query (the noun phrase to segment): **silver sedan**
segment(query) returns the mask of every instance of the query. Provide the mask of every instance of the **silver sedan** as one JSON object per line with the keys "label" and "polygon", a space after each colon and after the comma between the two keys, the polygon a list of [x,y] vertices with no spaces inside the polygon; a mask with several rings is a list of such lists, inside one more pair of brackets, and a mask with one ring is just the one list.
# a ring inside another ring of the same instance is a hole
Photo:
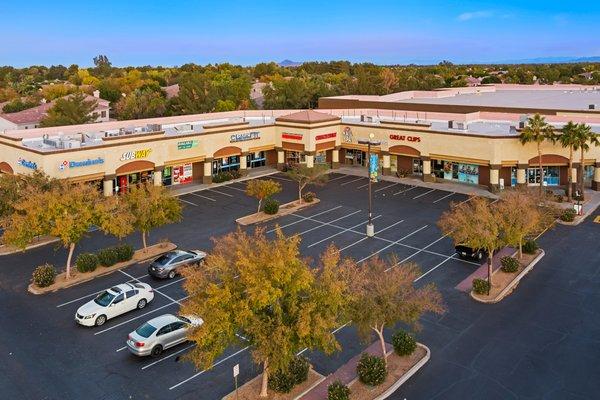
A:
{"label": "silver sedan", "polygon": [[126,342],[128,348],[132,354],[139,356],[146,356],[150,355],[156,357],[160,355],[162,351],[187,341],[186,333],[189,328],[202,325],[203,321],[202,318],[186,316],[177,316],[170,314],[166,314],[150,320],[139,327],[134,331],[130,333]]}

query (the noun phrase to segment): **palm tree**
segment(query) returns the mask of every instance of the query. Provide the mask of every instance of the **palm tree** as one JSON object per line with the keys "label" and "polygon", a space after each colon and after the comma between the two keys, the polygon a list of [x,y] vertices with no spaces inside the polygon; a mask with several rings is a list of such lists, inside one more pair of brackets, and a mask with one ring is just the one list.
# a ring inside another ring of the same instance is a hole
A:
{"label": "palm tree", "polygon": [[572,199],[572,173],[571,173],[573,166],[573,156],[574,148],[577,142],[578,125],[571,121],[570,121],[561,129],[561,134],[558,139],[563,148],[569,148],[569,159],[568,182],[567,195],[570,202]]}
{"label": "palm tree", "polygon": [[521,132],[519,138],[520,142],[524,145],[528,143],[536,143],[538,156],[540,176],[540,196],[542,196],[544,176],[542,164],[542,158],[541,145],[544,141],[548,140],[554,143],[556,139],[553,126],[547,123],[544,117],[539,114],[536,114],[532,117],[528,118],[527,123]]}
{"label": "palm tree", "polygon": [[590,148],[589,144],[594,144],[594,146],[599,146],[600,144],[597,133],[593,132],[590,126],[584,123],[577,124],[576,135],[576,139],[574,145],[574,150],[580,150],[580,169],[578,179],[578,183],[581,199],[584,200],[584,186],[585,154]]}

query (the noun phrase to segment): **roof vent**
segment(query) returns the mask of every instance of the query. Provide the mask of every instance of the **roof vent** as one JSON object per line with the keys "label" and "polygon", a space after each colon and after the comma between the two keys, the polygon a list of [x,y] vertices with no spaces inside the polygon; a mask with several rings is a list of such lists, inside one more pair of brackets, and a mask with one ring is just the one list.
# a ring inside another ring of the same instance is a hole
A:
{"label": "roof vent", "polygon": [[589,109],[591,110],[595,110],[596,108],[596,104],[589,104]]}

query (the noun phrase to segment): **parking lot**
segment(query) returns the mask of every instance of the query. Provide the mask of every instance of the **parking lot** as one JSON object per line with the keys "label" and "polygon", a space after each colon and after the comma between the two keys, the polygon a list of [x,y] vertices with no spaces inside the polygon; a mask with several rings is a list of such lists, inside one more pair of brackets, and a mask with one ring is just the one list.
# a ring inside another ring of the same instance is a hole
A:
{"label": "parking lot", "polygon": [[[190,362],[180,359],[194,344],[187,343],[165,351],[159,358],[140,358],[130,355],[125,345],[127,334],[146,321],[164,313],[176,313],[180,303],[186,300],[181,277],[160,282],[147,275],[147,263],[139,264],[80,285],[44,296],[29,295],[25,291],[31,271],[42,262],[64,263],[65,251],[46,247],[0,259],[0,298],[5,310],[0,317],[3,328],[0,337],[0,348],[6,361],[0,370],[0,387],[6,388],[5,395],[15,398],[108,399],[159,399],[188,398],[217,399],[233,390],[232,367],[239,363],[241,384],[261,372],[252,362],[251,349],[243,343],[226,351],[209,371],[197,371]],[[395,394],[393,398],[456,398],[443,396],[463,381],[478,376],[474,371],[491,366],[475,364],[489,339],[476,333],[499,329],[496,320],[488,318],[499,307],[476,304],[454,287],[474,270],[479,264],[457,259],[451,239],[443,236],[435,223],[451,202],[466,201],[465,195],[440,190],[388,182],[373,184],[373,218],[377,233],[373,239],[365,235],[367,219],[367,178],[333,173],[327,186],[312,189],[322,202],[265,225],[266,234],[272,235],[277,223],[286,235],[300,235],[302,254],[315,259],[333,241],[344,255],[363,261],[375,255],[386,258],[393,255],[401,262],[416,262],[423,271],[415,284],[436,283],[450,311],[441,317],[425,316],[419,338],[433,350],[433,362]],[[152,233],[151,242],[167,237],[182,248],[211,250],[211,239],[235,229],[235,219],[255,211],[257,201],[244,195],[245,182],[233,183],[181,196],[185,216],[181,223],[163,227]],[[155,290],[155,300],[145,308],[118,317],[97,328],[86,328],[76,325],[73,317],[76,309],[103,289],[127,281],[149,282]],[[335,331],[343,350],[330,357],[317,353],[305,352],[317,371],[323,374],[331,373],[348,359],[359,353],[362,347],[352,325],[342,325]],[[488,377],[477,382],[476,388],[492,387],[499,399],[520,392]],[[292,201],[297,195],[297,186],[281,173],[270,177],[279,181],[285,190],[276,197],[283,202]],[[115,241],[93,231],[76,252],[102,248]],[[488,391],[482,391],[471,398],[490,398]],[[139,237],[133,236],[127,241],[139,247]],[[502,366],[509,362],[496,350]],[[525,345],[521,341],[512,344],[520,350]],[[457,365],[452,367],[450,362],[455,356]],[[473,327],[484,320],[485,327]]]}

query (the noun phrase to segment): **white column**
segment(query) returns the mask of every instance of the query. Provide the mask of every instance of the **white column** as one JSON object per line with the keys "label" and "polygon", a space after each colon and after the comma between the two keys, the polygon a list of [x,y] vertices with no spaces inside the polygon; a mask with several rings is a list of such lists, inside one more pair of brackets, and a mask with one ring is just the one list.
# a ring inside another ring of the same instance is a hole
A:
{"label": "white column", "polygon": [[107,197],[112,196],[114,191],[113,188],[113,180],[111,179],[107,179],[103,181],[103,195]]}
{"label": "white column", "polygon": [[578,173],[577,168],[572,168],[571,171],[571,181],[572,183],[576,183],[577,181],[577,177]]}
{"label": "white column", "polygon": [[246,170],[247,168],[247,156],[243,154],[240,157],[240,169],[242,170]]}
{"label": "white column", "polygon": [[390,155],[388,154],[384,155],[383,156],[383,168],[385,169],[389,169],[390,167]]}
{"label": "white column", "polygon": [[517,184],[521,185],[525,185],[526,183],[526,169],[524,168],[517,168],[517,175],[516,173],[517,180]]}
{"label": "white column", "polygon": [[494,169],[490,168],[490,184],[493,185],[498,185],[499,183],[499,169]]}
{"label": "white column", "polygon": [[277,150],[277,163],[280,164],[284,164],[285,162],[285,152],[283,150],[279,150],[278,152]]}
{"label": "white column", "polygon": [[153,176],[153,180],[154,186],[162,186],[162,170],[155,170]]}
{"label": "white column", "polygon": [[339,163],[339,150],[334,149],[333,151],[332,149],[332,162],[335,163]]}
{"label": "white column", "polygon": [[314,156],[312,155],[306,155],[305,158],[306,162],[306,166],[309,168],[313,168],[314,164]]}
{"label": "white column", "polygon": [[204,176],[212,176],[212,160],[210,161],[205,161],[204,164]]}
{"label": "white column", "polygon": [[431,160],[423,160],[423,174],[424,176],[432,174],[431,173]]}

